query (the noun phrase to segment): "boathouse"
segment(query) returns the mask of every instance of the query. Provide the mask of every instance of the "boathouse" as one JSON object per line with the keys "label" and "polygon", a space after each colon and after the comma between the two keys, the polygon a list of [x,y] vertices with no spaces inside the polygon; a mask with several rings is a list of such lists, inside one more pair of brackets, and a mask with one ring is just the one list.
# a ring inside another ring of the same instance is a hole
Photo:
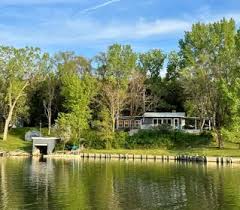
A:
{"label": "boathouse", "polygon": [[34,154],[38,152],[39,150],[40,154],[49,154],[53,153],[54,150],[57,142],[59,139],[60,138],[52,137],[32,137],[33,142],[32,153]]}

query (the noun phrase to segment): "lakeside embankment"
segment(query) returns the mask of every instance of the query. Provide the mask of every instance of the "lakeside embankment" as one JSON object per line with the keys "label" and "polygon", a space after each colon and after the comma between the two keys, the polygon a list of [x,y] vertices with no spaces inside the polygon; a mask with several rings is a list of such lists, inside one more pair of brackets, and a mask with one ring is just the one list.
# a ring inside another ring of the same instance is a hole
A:
{"label": "lakeside embankment", "polygon": [[[159,147],[160,148],[128,149],[85,149],[81,151],[81,153],[88,154],[92,154],[98,156],[99,154],[108,155],[122,155],[124,158],[124,155],[135,155],[136,159],[138,155],[151,157],[152,156],[165,156],[174,157],[185,156],[198,157],[196,156],[203,157],[211,157],[215,160],[220,157],[229,158],[227,157],[236,158],[240,158],[240,150],[238,145],[229,142],[225,142],[223,149],[217,148],[216,142],[212,141],[207,144],[197,143],[200,142],[204,142],[204,139],[198,139],[194,140],[191,139],[186,142],[188,142],[187,146],[181,147],[177,145],[175,148],[168,149]],[[15,129],[11,130],[7,141],[0,141],[0,155],[9,156],[27,156],[31,155],[32,146],[32,142],[24,141],[24,135],[29,128],[22,129]],[[56,153],[52,156],[59,157],[69,157],[70,151],[65,151],[64,154],[60,154],[60,155]],[[70,154],[70,156],[76,157],[75,156]],[[60,150],[59,153],[63,153]]]}
{"label": "lakeside embankment", "polygon": [[205,164],[210,163],[214,163],[222,165],[236,164],[240,164],[240,158],[224,157],[216,157],[198,156],[178,155],[179,156],[153,155],[146,155],[138,154],[140,155],[132,154],[114,154],[90,153],[77,153],[73,154],[58,154],[44,155],[44,158],[65,159],[81,159],[108,160],[120,160],[133,161],[137,160],[144,161],[165,162],[170,162],[175,161],[173,162],[190,163],[203,163]]}
{"label": "lakeside embankment", "polygon": [[[128,160],[132,161],[137,160],[143,161],[166,162],[172,161],[176,162],[197,163],[214,163],[223,165],[236,164],[240,164],[240,157],[226,156],[213,156],[209,156],[194,154],[196,155],[176,154],[171,154],[172,151],[169,151],[169,154],[164,153],[164,150],[150,150],[85,150],[85,152],[76,151],[74,152],[56,152],[52,154],[48,155],[44,155],[45,158],[68,159],[76,159],[74,158],[83,159],[87,159],[120,160]],[[17,157],[23,156],[21,157],[31,156],[31,153],[20,150],[15,151],[7,151],[9,152],[0,151],[0,157],[14,157],[19,156]],[[101,153],[104,151],[106,153]]]}

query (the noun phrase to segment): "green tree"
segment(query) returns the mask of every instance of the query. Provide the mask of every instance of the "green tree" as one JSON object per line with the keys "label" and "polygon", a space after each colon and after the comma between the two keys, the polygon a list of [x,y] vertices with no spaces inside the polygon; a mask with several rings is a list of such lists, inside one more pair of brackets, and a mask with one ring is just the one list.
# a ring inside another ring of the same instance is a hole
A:
{"label": "green tree", "polygon": [[136,55],[133,51],[129,45],[124,45],[114,44],[108,48],[107,52],[99,54],[95,59],[98,66],[97,68],[97,72],[99,76],[99,80],[101,81],[102,85],[100,93],[102,99],[101,101],[107,108],[111,117],[112,131],[115,132],[115,120],[119,115],[121,111],[124,106],[125,99],[127,95],[127,89],[128,81],[129,77],[136,66]]}
{"label": "green tree", "polygon": [[3,137],[3,141],[7,140],[8,130],[10,125],[16,118],[21,116],[26,113],[27,88],[34,84],[34,83],[41,74],[40,73],[42,69],[42,59],[45,55],[41,56],[40,50],[36,48],[31,48],[27,47],[18,49],[11,47],[0,46],[0,69],[1,67],[0,75],[1,91],[0,98],[1,96],[3,114],[5,119],[5,123]]}
{"label": "green tree", "polygon": [[44,113],[47,118],[48,122],[48,135],[52,134],[51,133],[52,121],[53,115],[53,111],[54,105],[56,108],[56,104],[54,104],[55,100],[56,90],[57,86],[57,82],[56,75],[52,72],[48,72],[46,76],[46,78],[44,82],[45,84],[43,85],[44,89],[42,90],[43,92],[43,99]]}
{"label": "green tree", "polygon": [[138,116],[142,115],[145,111],[145,102],[147,101],[145,93],[146,89],[145,85],[146,77],[143,73],[138,70],[134,70],[136,71],[133,71],[129,79],[126,102],[125,106],[125,110],[128,110],[130,116]]}
{"label": "green tree", "polygon": [[239,117],[240,109],[240,78],[238,77],[234,86],[230,91],[225,87],[225,91],[228,96],[230,102],[232,102],[231,105],[231,117],[232,115],[231,121],[230,121],[226,124],[222,130],[223,136],[227,141],[239,144],[239,149],[240,147],[240,115]]}
{"label": "green tree", "polygon": [[[61,89],[61,93],[64,98],[64,107],[67,112],[59,114],[58,122],[68,122],[71,133],[71,139],[75,141],[79,141],[83,130],[87,129],[89,125],[89,121],[91,117],[91,111],[89,106],[93,97],[96,93],[97,89],[96,83],[96,79],[89,73],[84,68],[86,63],[81,56],[81,61],[76,57],[72,59],[65,61],[61,64],[59,64],[60,77],[61,85],[62,85]],[[80,67],[80,64],[83,60],[83,67]]]}
{"label": "green tree", "polygon": [[161,107],[161,111],[170,111],[174,110],[179,111],[184,111],[184,103],[185,97],[182,85],[180,79],[180,75],[182,68],[182,61],[180,56],[177,52],[173,51],[168,54],[168,59],[166,76],[163,79],[161,83],[162,95],[163,106]]}
{"label": "green tree", "polygon": [[99,114],[99,119],[96,123],[96,127],[97,125],[99,139],[104,142],[105,148],[110,149],[112,147],[112,143],[114,138],[114,134],[112,130],[111,121],[111,117],[108,110],[105,106],[103,106]]}
{"label": "green tree", "polygon": [[165,101],[162,100],[163,92],[161,72],[163,71],[164,62],[166,58],[166,54],[165,54],[159,49],[155,49],[149,51],[145,53],[139,54],[138,64],[138,68],[146,75],[147,79],[145,83],[146,85],[146,98],[150,99],[151,100],[146,100],[145,104],[146,108],[144,108],[144,110],[149,111],[157,111],[161,110],[161,108],[165,106]]}
{"label": "green tree", "polygon": [[237,64],[235,35],[236,35],[235,23],[232,19],[228,21],[224,19],[220,21],[212,24],[204,24],[198,23],[193,25],[191,31],[185,33],[184,39],[180,41],[181,54],[183,59],[184,69],[182,74],[185,91],[188,97],[188,106],[203,118],[207,117],[212,120],[212,124],[216,135],[218,144],[220,148],[223,147],[223,142],[221,130],[231,119],[231,102],[229,99],[228,94],[226,94],[226,90],[231,90],[233,84],[235,83]]}

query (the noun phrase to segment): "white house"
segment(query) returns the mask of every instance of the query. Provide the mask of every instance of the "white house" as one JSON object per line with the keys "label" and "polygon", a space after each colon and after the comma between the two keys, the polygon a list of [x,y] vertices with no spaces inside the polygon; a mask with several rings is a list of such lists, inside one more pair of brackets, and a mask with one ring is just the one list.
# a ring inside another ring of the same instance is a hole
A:
{"label": "white house", "polygon": [[[128,130],[137,129],[148,129],[159,126],[160,125],[166,124],[171,126],[172,128],[177,129],[184,130],[190,132],[196,132],[200,131],[200,118],[198,117],[186,117],[186,116],[185,112],[146,112],[141,116],[122,116],[117,119],[116,120],[116,128],[119,129],[130,129]],[[205,118],[204,127],[206,129],[211,129],[211,124],[210,120],[206,119]]]}

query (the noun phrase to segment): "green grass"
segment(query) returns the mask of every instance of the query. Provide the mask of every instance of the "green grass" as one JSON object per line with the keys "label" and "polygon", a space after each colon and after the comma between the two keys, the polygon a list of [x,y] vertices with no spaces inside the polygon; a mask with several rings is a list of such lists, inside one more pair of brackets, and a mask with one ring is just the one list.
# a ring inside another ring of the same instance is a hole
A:
{"label": "green grass", "polygon": [[[216,156],[223,156],[240,157],[240,150],[238,145],[233,143],[225,142],[224,145],[224,149],[218,149],[215,143],[209,144],[211,145],[192,148],[170,149],[115,149],[107,150],[85,149],[84,151],[85,153],[89,153],[122,154],[127,154],[160,155],[193,155]],[[8,136],[8,140],[4,142],[1,139],[2,136],[0,134],[0,150],[8,151],[21,150],[25,151],[30,152],[32,147],[32,143],[30,142],[24,141],[24,137],[26,132],[30,130],[36,130],[36,128],[23,128],[19,129],[12,129]],[[43,128],[43,132],[45,135],[45,130]]]}
{"label": "green grass", "polygon": [[[9,151],[22,150],[27,152],[31,152],[32,148],[32,142],[29,142],[24,140],[25,136],[25,133],[29,131],[30,130],[38,130],[38,128],[28,127],[24,127],[26,128],[21,128],[11,129],[9,132],[8,138],[7,141],[2,141],[2,134],[0,134],[0,152],[1,150],[5,151]],[[43,128],[42,131],[43,135],[46,135],[47,133],[47,128]]]}
{"label": "green grass", "polygon": [[17,135],[11,134],[11,132],[8,136],[8,137],[7,141],[2,141],[2,135],[0,135],[1,136],[0,143],[0,152],[1,150],[5,151],[8,151],[23,150],[27,152],[30,152],[32,147],[32,143],[30,142],[24,141],[24,139]]}
{"label": "green grass", "polygon": [[167,155],[171,156],[180,155],[190,155],[211,156],[215,156],[230,157],[228,156],[235,157],[240,157],[240,150],[236,144],[225,142],[225,149],[218,149],[214,143],[207,147],[196,148],[180,149],[170,149],[172,150],[164,149],[119,149],[103,150],[85,149],[84,152],[87,153],[93,153],[114,154],[133,154],[154,155]]}

